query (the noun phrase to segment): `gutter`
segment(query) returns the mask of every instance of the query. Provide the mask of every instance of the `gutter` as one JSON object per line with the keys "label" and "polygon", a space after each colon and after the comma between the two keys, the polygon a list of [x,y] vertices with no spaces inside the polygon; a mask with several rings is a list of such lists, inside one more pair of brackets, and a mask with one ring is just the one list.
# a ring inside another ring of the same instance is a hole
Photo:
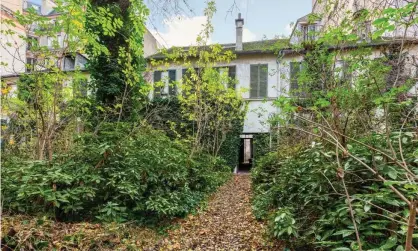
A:
{"label": "gutter", "polygon": [[[339,46],[328,46],[328,49],[331,51],[335,50],[354,49],[361,47],[365,47],[367,48],[371,47],[375,47],[391,45],[398,45],[402,43],[402,40],[406,45],[409,44],[418,44],[418,39],[409,39],[401,40],[397,39],[399,40],[392,40],[367,43],[359,43],[347,45]],[[295,50],[290,48],[286,48],[279,51],[279,55],[287,55],[296,53],[301,54],[305,54],[311,50],[306,49],[300,50]]]}

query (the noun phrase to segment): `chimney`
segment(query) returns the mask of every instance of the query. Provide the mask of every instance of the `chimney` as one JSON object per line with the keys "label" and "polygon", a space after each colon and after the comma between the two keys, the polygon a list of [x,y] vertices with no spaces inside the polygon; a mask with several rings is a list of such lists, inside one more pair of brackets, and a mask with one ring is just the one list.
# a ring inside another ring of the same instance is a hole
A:
{"label": "chimney", "polygon": [[243,49],[243,31],[244,19],[241,18],[241,12],[240,14],[239,12],[238,17],[235,21],[236,27],[236,41],[235,50],[238,51],[242,51]]}

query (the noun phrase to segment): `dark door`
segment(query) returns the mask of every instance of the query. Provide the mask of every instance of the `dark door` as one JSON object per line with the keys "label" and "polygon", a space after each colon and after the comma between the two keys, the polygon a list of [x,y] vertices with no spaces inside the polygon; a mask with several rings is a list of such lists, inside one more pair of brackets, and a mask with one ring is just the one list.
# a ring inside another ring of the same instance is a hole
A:
{"label": "dark door", "polygon": [[241,138],[240,150],[239,161],[238,172],[248,172],[252,168],[253,158],[253,139],[251,138]]}

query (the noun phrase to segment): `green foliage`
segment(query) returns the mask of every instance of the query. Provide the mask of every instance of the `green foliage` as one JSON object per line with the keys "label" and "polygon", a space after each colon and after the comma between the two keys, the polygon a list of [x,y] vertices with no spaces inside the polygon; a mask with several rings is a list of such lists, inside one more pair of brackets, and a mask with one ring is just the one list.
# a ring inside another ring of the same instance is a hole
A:
{"label": "green foliage", "polygon": [[137,110],[141,105],[140,101],[144,101],[145,94],[142,89],[145,83],[142,74],[145,70],[145,61],[144,56],[143,39],[146,32],[145,22],[149,12],[142,0],[134,0],[123,3],[119,3],[112,1],[92,1],[87,10],[87,15],[86,30],[90,33],[95,35],[102,46],[106,47],[107,51],[99,52],[92,50],[88,50],[89,58],[88,68],[91,75],[91,89],[95,91],[96,100],[103,106],[118,109],[118,114],[113,119],[127,118],[132,115],[137,115]]}
{"label": "green foliage", "polygon": [[[145,109],[144,113],[147,118],[148,123],[154,128],[165,131],[168,136],[173,140],[177,139],[178,140],[186,141],[193,135],[193,131],[195,124],[193,120],[186,119],[182,113],[182,106],[177,98],[169,97],[171,98],[154,98]],[[243,121],[243,116],[241,118],[231,121],[231,126],[227,128],[228,131],[224,132],[225,138],[222,143],[219,150],[218,156],[226,161],[227,165],[232,169],[237,165],[239,152],[240,140],[240,135],[242,131]],[[210,151],[210,149],[204,149],[204,151]]]}
{"label": "green foliage", "polygon": [[[338,250],[349,247],[353,250],[358,249],[354,230],[344,192],[344,188],[339,176],[341,171],[338,167],[335,150],[328,145],[323,145],[319,143],[312,143],[311,147],[306,147],[301,150],[295,149],[284,150],[284,154],[271,153],[262,158],[256,165],[252,172],[254,194],[253,207],[255,215],[259,218],[269,219],[272,233],[275,237],[290,242],[295,246],[306,244]],[[385,136],[377,134],[372,137],[361,140],[362,144],[350,142],[348,148],[353,157],[347,155],[341,162],[345,175],[344,179],[350,195],[356,221],[358,225],[363,248],[367,249],[390,250],[405,244],[408,212],[406,203],[394,194],[389,186],[393,185],[408,198],[415,198],[418,187],[414,182],[399,181],[406,175],[406,171],[387,159],[382,153],[371,150],[363,144],[372,141],[379,147],[387,147]],[[413,133],[406,133],[402,136],[405,160],[409,165],[413,167],[412,171],[417,174],[417,135]],[[360,158],[364,162],[374,166],[379,173],[388,181],[384,183],[375,179],[374,175],[366,170],[354,157]],[[399,134],[394,133],[391,137],[392,144],[398,145]]]}
{"label": "green foliage", "polygon": [[257,134],[254,134],[253,137],[253,153],[255,161],[256,161],[260,158],[266,154],[271,151],[270,143],[271,137],[270,133],[261,133]]}
{"label": "green foliage", "polygon": [[48,212],[63,220],[96,219],[103,221],[117,221],[121,222],[131,219],[141,221],[182,216],[192,211],[208,193],[224,182],[230,171],[224,162],[205,154],[200,154],[191,159],[189,157],[189,149],[181,143],[170,139],[161,132],[150,129],[138,129],[129,124],[105,124],[95,135],[87,134],[77,139],[78,146],[70,154],[57,156],[52,162],[34,161],[23,162],[19,160],[10,159],[2,163],[3,186],[2,196],[6,210],[28,213]]}
{"label": "green foliage", "polygon": [[240,119],[242,120],[238,120],[232,121],[232,125],[230,130],[226,135],[226,137],[219,151],[219,157],[225,160],[227,164],[231,169],[235,168],[239,160],[239,152],[241,141],[240,136],[242,132],[243,124],[243,118]]}
{"label": "green foliage", "polygon": [[[225,141],[232,146],[237,143],[236,132],[236,125],[243,122],[246,111],[246,105],[242,98],[241,91],[237,91],[235,87],[236,79],[231,78],[227,67],[219,67],[219,64],[227,64],[236,57],[232,50],[224,50],[221,45],[217,44],[207,45],[207,42],[213,32],[213,27],[211,21],[213,15],[216,11],[215,1],[208,1],[204,13],[207,19],[203,29],[196,40],[198,46],[192,46],[186,50],[179,48],[173,48],[169,50],[162,50],[164,58],[155,60],[153,58],[150,63],[151,72],[156,70],[163,71],[168,70],[169,66],[174,63],[181,63],[186,71],[183,73],[181,81],[177,81],[170,83],[173,87],[178,85],[181,92],[176,95],[179,102],[182,117],[186,122],[176,126],[182,128],[192,125],[188,130],[186,139],[192,144],[192,155],[196,152],[207,152],[214,156],[219,156],[221,150],[228,155],[228,162],[232,163],[235,156],[234,150],[230,154],[226,152],[226,147],[222,148]],[[162,86],[162,81],[149,85],[154,88]],[[227,139],[230,133],[234,135]]]}

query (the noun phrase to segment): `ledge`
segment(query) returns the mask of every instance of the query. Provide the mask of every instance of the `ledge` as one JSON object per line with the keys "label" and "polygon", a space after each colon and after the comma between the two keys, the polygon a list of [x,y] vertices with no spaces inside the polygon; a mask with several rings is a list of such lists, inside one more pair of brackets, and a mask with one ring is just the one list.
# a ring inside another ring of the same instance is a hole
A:
{"label": "ledge", "polygon": [[273,101],[277,99],[277,97],[268,97],[264,98],[242,98],[246,101]]}

